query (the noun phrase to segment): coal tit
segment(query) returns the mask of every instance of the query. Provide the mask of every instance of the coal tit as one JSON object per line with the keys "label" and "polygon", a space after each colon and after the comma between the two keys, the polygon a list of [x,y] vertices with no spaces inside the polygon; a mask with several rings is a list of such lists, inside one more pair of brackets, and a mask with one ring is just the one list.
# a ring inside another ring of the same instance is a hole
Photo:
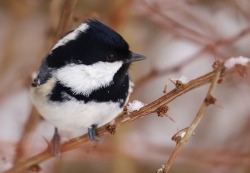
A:
{"label": "coal tit", "polygon": [[120,35],[110,28],[96,20],[90,20],[82,24],[77,28],[67,34],[58,41],[46,57],[42,61],[40,68],[32,83],[31,90],[30,89],[32,102],[42,117],[53,124],[56,127],[53,139],[59,140],[59,135],[56,128],[68,131],[80,131],[85,134],[88,129],[88,137],[93,141],[96,136],[95,132],[97,127],[101,126],[109,122],[122,112],[124,106],[127,102],[133,87],[133,83],[129,76],[128,71],[129,67],[132,62],[145,59],[144,56],[130,52],[128,44]]}

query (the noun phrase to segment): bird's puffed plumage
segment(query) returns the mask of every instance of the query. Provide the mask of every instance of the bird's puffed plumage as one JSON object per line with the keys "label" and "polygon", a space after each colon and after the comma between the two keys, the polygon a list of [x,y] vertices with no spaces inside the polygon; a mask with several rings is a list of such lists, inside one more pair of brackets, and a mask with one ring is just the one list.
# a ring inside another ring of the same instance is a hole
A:
{"label": "bird's puffed plumage", "polygon": [[131,62],[143,59],[140,55],[134,54],[129,50],[129,46],[125,40],[117,33],[103,24],[95,20],[90,20],[89,22],[81,24],[80,26],[66,35],[55,45],[47,56],[43,60],[37,75],[32,83],[31,92],[31,98],[33,103],[39,112],[44,118],[52,123],[61,130],[80,131],[84,132],[94,124],[100,126],[114,119],[118,114],[122,112],[123,107],[128,100],[133,84],[129,76],[128,71]]}

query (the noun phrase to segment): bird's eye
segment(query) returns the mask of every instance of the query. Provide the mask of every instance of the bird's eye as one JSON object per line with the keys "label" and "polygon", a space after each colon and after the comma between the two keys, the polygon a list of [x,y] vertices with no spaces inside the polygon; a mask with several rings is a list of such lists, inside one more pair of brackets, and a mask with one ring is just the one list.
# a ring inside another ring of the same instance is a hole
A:
{"label": "bird's eye", "polygon": [[107,61],[109,62],[113,62],[117,60],[117,59],[116,55],[112,54],[111,54],[107,56]]}

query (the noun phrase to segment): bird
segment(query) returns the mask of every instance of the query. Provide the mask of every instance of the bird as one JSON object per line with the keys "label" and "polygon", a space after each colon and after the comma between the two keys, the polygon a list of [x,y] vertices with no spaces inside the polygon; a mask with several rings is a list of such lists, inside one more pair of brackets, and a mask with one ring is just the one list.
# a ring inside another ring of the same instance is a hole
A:
{"label": "bird", "polygon": [[95,141],[97,136],[96,131],[97,128],[111,121],[123,111],[123,107],[127,104],[130,95],[134,88],[134,84],[128,72],[131,63],[145,59],[146,57],[131,51],[128,44],[121,35],[109,27],[97,20],[90,20],[90,19],[75,29],[69,32],[58,41],[42,61],[39,69],[34,78],[30,89],[31,101],[43,118],[54,125],[55,129],[53,137],[51,141],[52,148],[52,152],[56,155],[59,149],[57,149],[60,142],[60,136],[58,130],[71,131],[79,131],[86,132],[88,137],[91,141]]}

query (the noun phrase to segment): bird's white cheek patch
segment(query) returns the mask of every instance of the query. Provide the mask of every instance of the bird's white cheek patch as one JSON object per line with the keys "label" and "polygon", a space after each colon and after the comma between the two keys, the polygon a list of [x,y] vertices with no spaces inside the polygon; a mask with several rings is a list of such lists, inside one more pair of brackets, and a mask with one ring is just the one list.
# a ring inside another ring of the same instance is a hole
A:
{"label": "bird's white cheek patch", "polygon": [[59,82],[68,87],[70,87],[73,92],[78,94],[82,94],[86,96],[87,96],[93,92],[93,91],[102,87],[105,87],[110,85],[116,72],[119,70],[122,65],[122,60],[117,62],[110,63],[106,62],[99,62],[92,65],[85,65],[81,64],[79,65],[75,64],[71,64],[57,70],[56,74],[55,72],[55,77],[57,78]]}

